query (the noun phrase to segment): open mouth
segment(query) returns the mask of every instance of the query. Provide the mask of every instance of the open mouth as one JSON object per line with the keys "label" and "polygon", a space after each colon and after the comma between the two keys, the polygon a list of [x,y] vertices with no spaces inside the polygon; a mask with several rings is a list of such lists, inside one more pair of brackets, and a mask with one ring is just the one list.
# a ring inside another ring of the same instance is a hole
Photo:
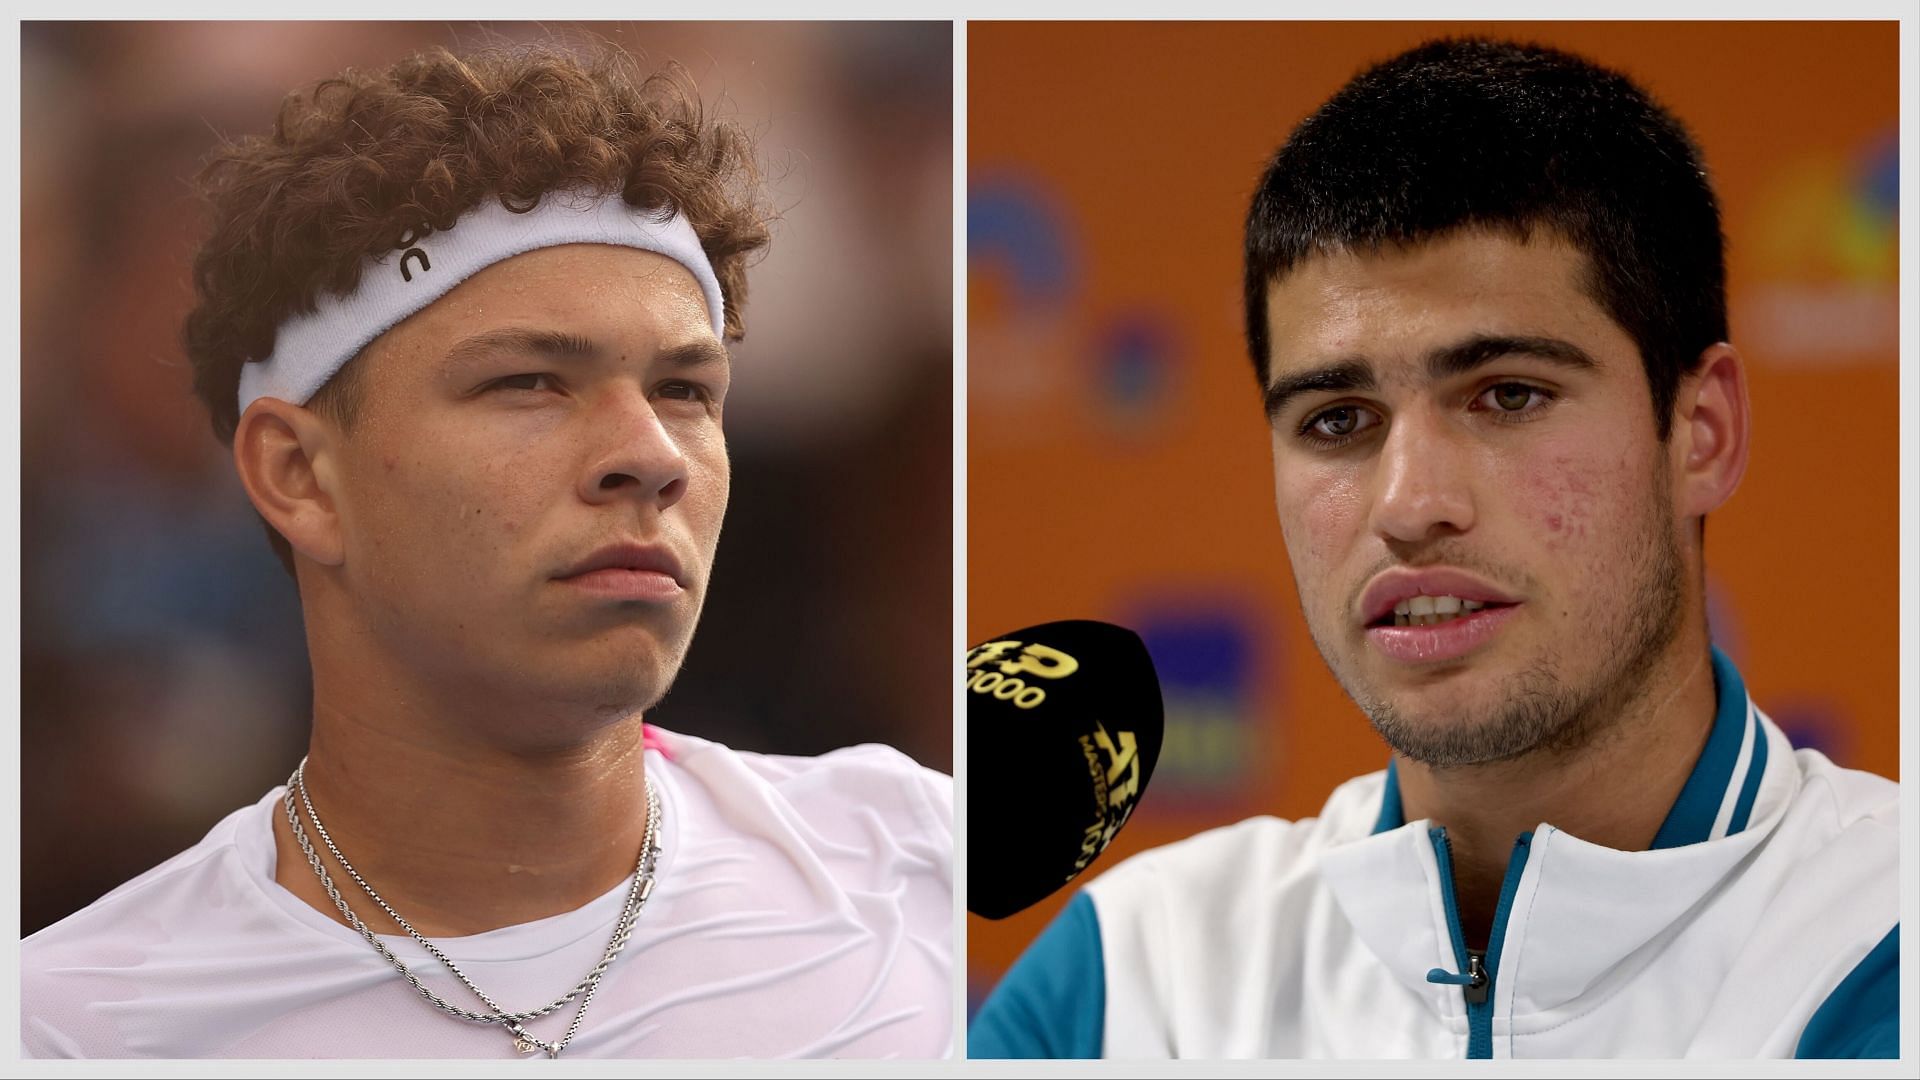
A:
{"label": "open mouth", "polygon": [[1368,628],[1429,626],[1462,619],[1484,610],[1490,611],[1515,606],[1511,604],[1464,599],[1450,595],[1432,596],[1421,595],[1399,601],[1392,611],[1368,624]]}

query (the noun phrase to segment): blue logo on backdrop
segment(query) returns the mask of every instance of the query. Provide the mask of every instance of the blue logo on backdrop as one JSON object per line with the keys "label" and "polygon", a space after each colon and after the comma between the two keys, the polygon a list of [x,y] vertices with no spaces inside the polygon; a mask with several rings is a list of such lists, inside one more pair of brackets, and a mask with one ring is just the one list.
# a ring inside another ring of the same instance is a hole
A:
{"label": "blue logo on backdrop", "polygon": [[1077,283],[1076,253],[1055,200],[1036,182],[1009,175],[970,180],[968,204],[968,260],[971,268],[1001,270],[1009,298],[1022,309],[1064,306],[1071,298]]}
{"label": "blue logo on backdrop", "polygon": [[1165,415],[1177,349],[1175,327],[1160,313],[1147,308],[1120,312],[1102,329],[1096,354],[1095,382],[1109,427],[1122,435],[1139,435],[1154,418]]}
{"label": "blue logo on backdrop", "polygon": [[1033,425],[1034,432],[1059,426],[1061,408],[1081,410],[1110,435],[1135,440],[1168,415],[1182,347],[1177,327],[1168,312],[1144,303],[1118,307],[1091,305],[1083,294],[1085,251],[1070,207],[1043,177],[1017,171],[999,170],[971,178],[968,201],[968,271],[982,279],[987,300],[976,294],[969,310],[971,400],[1005,418],[1046,414],[1046,423]]}
{"label": "blue logo on backdrop", "polygon": [[1185,602],[1136,605],[1129,625],[1137,629],[1151,654],[1160,680],[1167,721],[1165,741],[1144,806],[1162,811],[1204,811],[1235,800],[1264,759],[1269,734],[1259,728],[1258,658],[1273,654],[1273,643],[1262,641],[1252,620],[1237,603]]}

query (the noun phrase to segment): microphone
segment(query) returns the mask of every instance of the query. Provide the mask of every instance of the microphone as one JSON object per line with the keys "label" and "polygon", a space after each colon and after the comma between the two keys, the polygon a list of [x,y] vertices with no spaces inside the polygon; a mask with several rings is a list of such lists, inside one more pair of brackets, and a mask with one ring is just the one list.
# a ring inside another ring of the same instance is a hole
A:
{"label": "microphone", "polygon": [[1103,851],[1131,815],[1154,768],[1163,741],[1164,719],[1159,683],[1144,643],[1133,631],[1101,621],[1071,620],[1042,624],[1003,635],[969,649],[965,662],[968,729],[968,910],[995,920],[1028,908],[1074,879]]}

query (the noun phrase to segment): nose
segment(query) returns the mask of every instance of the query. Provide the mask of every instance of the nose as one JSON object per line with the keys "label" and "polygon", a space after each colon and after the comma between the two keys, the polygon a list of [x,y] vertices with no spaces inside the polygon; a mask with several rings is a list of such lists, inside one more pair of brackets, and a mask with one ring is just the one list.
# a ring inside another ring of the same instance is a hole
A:
{"label": "nose", "polygon": [[1378,461],[1372,513],[1374,531],[1390,542],[1417,543],[1471,530],[1474,522],[1475,508],[1471,456],[1457,441],[1444,419],[1414,408],[1396,416],[1388,426]]}
{"label": "nose", "polygon": [[581,497],[592,504],[634,498],[654,504],[662,512],[683,498],[690,478],[687,458],[671,432],[663,425],[650,400],[639,386],[611,388],[588,414],[588,445],[593,448],[588,464],[581,476]]}

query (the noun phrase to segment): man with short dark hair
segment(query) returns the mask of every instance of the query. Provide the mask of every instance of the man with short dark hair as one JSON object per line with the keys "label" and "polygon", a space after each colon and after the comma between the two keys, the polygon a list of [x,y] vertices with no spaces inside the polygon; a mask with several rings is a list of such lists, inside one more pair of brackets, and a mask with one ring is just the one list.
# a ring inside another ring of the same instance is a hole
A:
{"label": "man with short dark hair", "polygon": [[285,785],[222,821],[201,843],[22,943],[22,1044],[29,1057],[943,1056],[950,1045],[951,782],[882,746],[853,747],[810,759],[747,753],[644,723],[679,671],[702,606],[730,488],[722,418],[733,371],[725,341],[742,336],[746,261],[769,236],[748,140],[737,126],[708,118],[681,74],[642,75],[614,52],[591,61],[532,46],[457,56],[436,49],[375,73],[349,72],[287,99],[273,133],[221,147],[203,177],[214,226],[194,268],[199,302],[187,325],[197,388],[300,592],[314,682],[311,749]]}
{"label": "man with short dark hair", "polygon": [[1733,664],[1711,645],[1705,607],[1703,518],[1732,495],[1748,463],[1749,421],[1743,360],[1728,340],[1719,213],[1699,152],[1681,125],[1625,77],[1556,50],[1476,39],[1429,43],[1361,73],[1297,128],[1263,175],[1246,221],[1246,328],[1270,427],[1277,507],[1308,627],[1331,671],[1394,752],[1387,770],[1344,783],[1315,820],[1252,819],[1134,857],[1093,881],[1031,947],[985,1004],[969,1038],[974,1056],[1243,1057],[1897,1056],[1897,786],[1794,747],[1751,701]]}

